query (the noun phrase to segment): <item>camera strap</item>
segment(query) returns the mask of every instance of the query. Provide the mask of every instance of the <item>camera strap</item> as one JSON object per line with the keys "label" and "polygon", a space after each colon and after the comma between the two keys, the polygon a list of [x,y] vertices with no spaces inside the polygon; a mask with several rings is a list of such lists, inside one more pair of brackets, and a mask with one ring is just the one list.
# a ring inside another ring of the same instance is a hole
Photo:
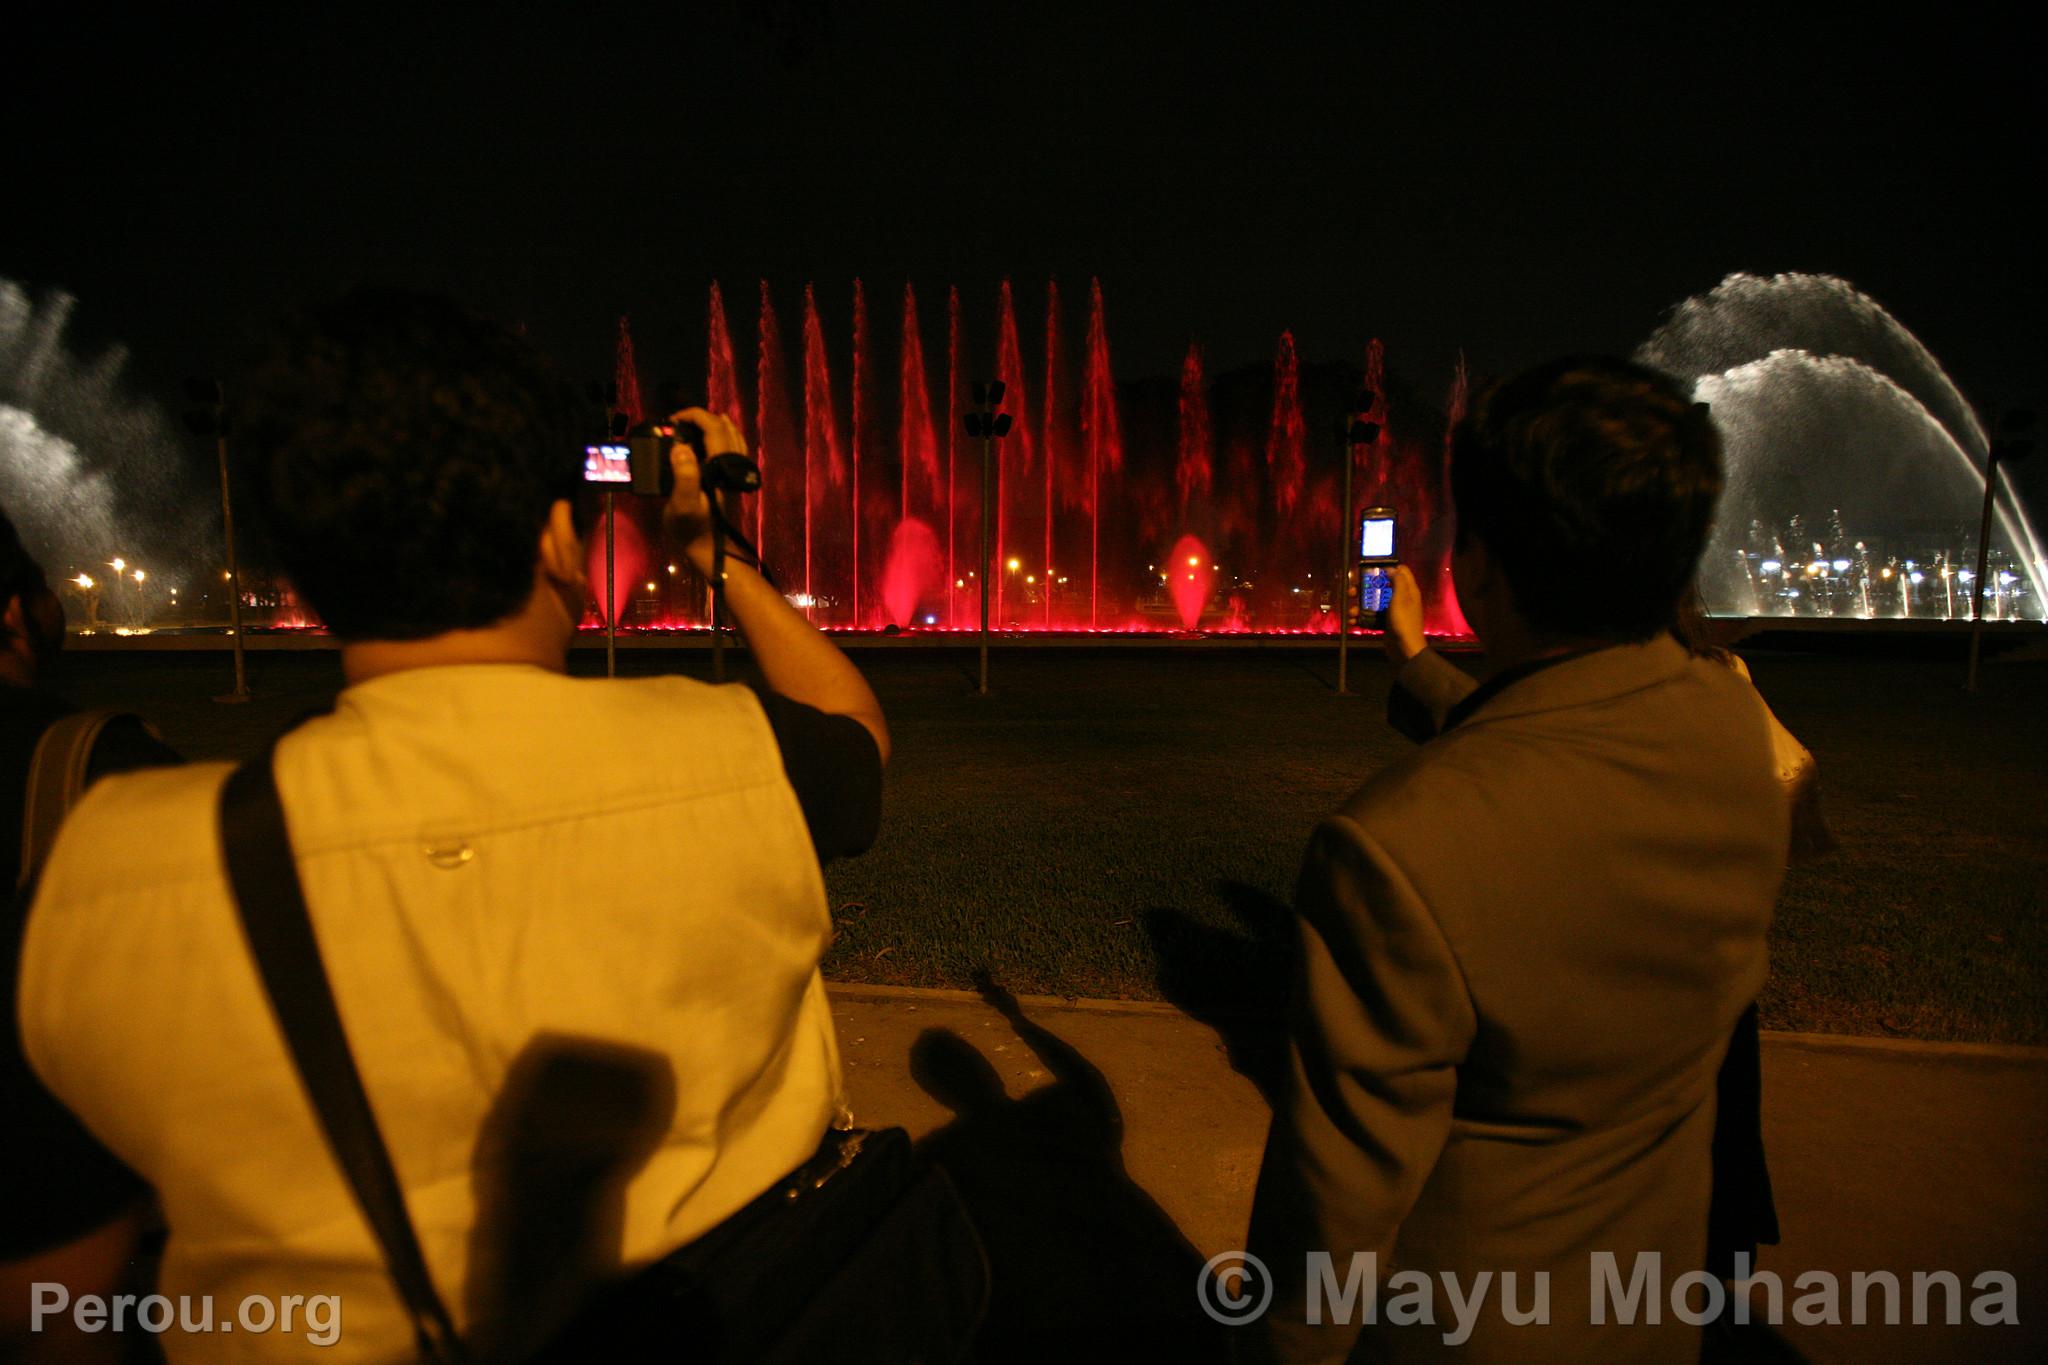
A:
{"label": "camera strap", "polygon": [[420,1358],[438,1365],[461,1365],[469,1359],[425,1263],[399,1181],[353,1057],[305,903],[273,771],[271,750],[232,771],[219,798],[220,837],[233,899],[269,1002],[329,1147],[381,1249],[387,1267],[413,1323]]}

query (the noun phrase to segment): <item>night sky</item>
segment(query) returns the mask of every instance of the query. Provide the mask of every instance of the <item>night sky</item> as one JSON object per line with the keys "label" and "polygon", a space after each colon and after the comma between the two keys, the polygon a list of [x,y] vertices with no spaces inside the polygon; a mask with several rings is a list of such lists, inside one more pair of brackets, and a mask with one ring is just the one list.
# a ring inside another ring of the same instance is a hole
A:
{"label": "night sky", "polygon": [[1015,278],[1029,329],[1048,274],[1061,279],[1077,322],[1089,276],[1101,276],[1119,377],[1169,373],[1195,338],[1215,369],[1268,360],[1280,329],[1293,328],[1306,361],[1357,361],[1377,334],[1397,372],[1436,392],[1461,346],[1481,374],[1571,350],[1630,351],[1672,304],[1736,270],[1837,272],[1873,295],[1918,334],[1985,411],[2042,400],[2039,52],[2022,33],[1950,5],[1912,21],[1659,4],[1576,13],[1545,5],[1508,17],[1468,4],[1350,5],[1344,18],[1268,5],[907,6],[768,0],[634,11],[590,5],[405,12],[374,6],[184,5],[137,13],[82,3],[13,5],[8,14],[0,276],[77,295],[77,349],[126,343],[137,383],[170,396],[180,374],[224,369],[277,310],[363,279],[434,287],[527,326],[568,371],[604,375],[617,316],[631,314],[646,377],[702,378],[705,285],[722,279],[745,345],[759,277],[775,284],[786,330],[810,280],[843,344],[851,278],[865,278],[885,320],[905,278],[919,285],[930,347],[949,282],[985,314],[1001,277]]}

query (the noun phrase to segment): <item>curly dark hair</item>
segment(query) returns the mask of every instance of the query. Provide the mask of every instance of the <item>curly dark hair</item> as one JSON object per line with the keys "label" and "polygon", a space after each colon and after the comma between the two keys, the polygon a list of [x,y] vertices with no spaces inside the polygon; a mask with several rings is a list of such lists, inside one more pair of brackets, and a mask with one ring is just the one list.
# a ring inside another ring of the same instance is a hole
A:
{"label": "curly dark hair", "polygon": [[1724,480],[1718,435],[1706,411],[1669,375],[1630,362],[1598,357],[1553,361],[1494,385],[1481,394],[1453,437],[1450,483],[1459,540],[1476,536],[1504,574],[1521,613],[1535,628],[1566,636],[1640,642],[1671,628],[1681,598],[1693,580]]}
{"label": "curly dark hair", "polygon": [[26,549],[10,517],[0,507],[0,604],[15,596],[27,598],[47,588],[47,582],[43,568]]}
{"label": "curly dark hair", "polygon": [[539,536],[553,501],[574,498],[580,486],[580,457],[569,394],[538,351],[510,331],[439,296],[360,288],[294,322],[247,382],[237,411],[234,441],[275,553],[300,595],[339,638],[408,640],[491,625],[517,611],[531,593]]}

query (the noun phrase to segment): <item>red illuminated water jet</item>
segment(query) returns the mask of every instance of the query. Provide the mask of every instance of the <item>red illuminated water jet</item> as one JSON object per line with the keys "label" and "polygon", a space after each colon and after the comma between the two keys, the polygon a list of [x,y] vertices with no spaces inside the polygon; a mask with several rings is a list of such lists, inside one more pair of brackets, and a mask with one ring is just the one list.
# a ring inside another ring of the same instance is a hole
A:
{"label": "red illuminated water jet", "polygon": [[[995,563],[996,587],[993,624],[1004,627],[1020,624],[1026,603],[1023,579],[1028,572],[1013,553],[1008,532],[1014,516],[1012,506],[1025,500],[1024,488],[1036,462],[1025,382],[1025,371],[1010,280],[1004,280],[1000,286],[997,376],[1006,386],[1004,408],[1012,417],[1013,427],[1009,438],[996,442],[996,499],[998,508]],[[1015,556],[1020,565],[1013,573],[1009,563]]]}
{"label": "red illuminated water jet", "polygon": [[615,369],[616,409],[625,415],[630,423],[636,424],[646,420],[628,318],[622,314],[618,321]]}
{"label": "red illuminated water jet", "polygon": [[803,573],[803,594],[815,604],[818,588],[815,578],[815,528],[819,502],[844,488],[848,476],[835,418],[829,366],[813,288],[807,284],[804,295],[804,388]]}
{"label": "red illuminated water jet", "polygon": [[789,397],[781,333],[769,285],[764,279],[760,285],[756,394],[755,457],[762,474],[762,490],[754,496],[755,543],[765,563],[779,567],[785,584],[789,568],[779,560],[793,547],[800,547],[802,516],[799,441]]}
{"label": "red illuminated water jet", "polygon": [[[621,507],[615,522],[610,600],[605,600],[606,574],[606,543],[604,519],[600,517],[593,530],[586,556],[586,575],[592,598],[599,608],[600,626],[616,621],[622,624],[626,607],[636,586],[644,582],[651,563],[648,539],[626,507]],[[617,501],[629,505],[638,500],[623,496]]]}
{"label": "red illuminated water jet", "polygon": [[942,566],[941,552],[936,534],[925,521],[909,518],[898,523],[891,536],[883,579],[883,603],[889,622],[900,628],[914,624],[917,610],[936,593]]}
{"label": "red illuminated water jet", "polygon": [[861,552],[862,524],[867,512],[863,502],[862,463],[869,413],[865,395],[869,377],[868,360],[868,321],[863,282],[857,276],[853,282],[853,352],[850,387],[850,444],[852,460],[851,519],[851,567],[848,576],[851,593],[850,623],[859,628],[867,624],[862,612],[863,585]]}
{"label": "red illuminated water jet", "polygon": [[1082,434],[1088,465],[1088,506],[1091,528],[1090,627],[1100,628],[1100,612],[1102,479],[1120,473],[1123,463],[1121,425],[1117,414],[1115,384],[1111,365],[1100,279],[1091,281],[1089,320],[1081,418]]}
{"label": "red illuminated water jet", "polygon": [[1167,558],[1166,565],[1170,594],[1185,630],[1196,629],[1214,589],[1214,569],[1207,547],[1194,535],[1183,535],[1174,545]]}
{"label": "red illuminated water jet", "polygon": [[1045,379],[1041,402],[1042,420],[1041,445],[1044,468],[1044,625],[1052,630],[1056,566],[1055,545],[1055,482],[1058,471],[1059,434],[1057,430],[1058,415],[1060,310],[1057,280],[1048,280],[1045,337]]}
{"label": "red illuminated water jet", "polygon": [[740,389],[736,358],[719,284],[715,281],[710,285],[707,315],[707,406],[713,411],[729,416],[739,427],[751,446],[745,403]]}
{"label": "red illuminated water jet", "polygon": [[1214,477],[1211,431],[1201,351],[1192,341],[1182,365],[1178,404],[1177,453],[1175,472],[1180,518],[1184,523],[1195,500],[1208,498]]}
{"label": "red illuminated water jet", "polygon": [[957,474],[957,461],[963,421],[963,361],[960,296],[957,286],[948,288],[947,391],[948,408],[946,448],[947,452],[946,483],[946,579],[948,598],[947,622],[950,629],[960,627],[958,594],[962,584],[956,552],[956,533],[960,515],[961,499]]}

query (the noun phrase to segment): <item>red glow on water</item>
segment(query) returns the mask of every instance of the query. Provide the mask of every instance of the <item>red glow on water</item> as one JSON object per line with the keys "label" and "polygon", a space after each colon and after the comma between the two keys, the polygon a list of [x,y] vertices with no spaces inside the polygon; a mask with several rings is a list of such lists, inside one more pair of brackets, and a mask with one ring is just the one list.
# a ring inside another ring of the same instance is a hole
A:
{"label": "red glow on water", "polygon": [[1166,560],[1170,593],[1184,629],[1192,630],[1196,628],[1211,596],[1214,585],[1214,572],[1208,548],[1193,535],[1183,535],[1174,545]]}
{"label": "red glow on water", "polygon": [[936,534],[927,523],[914,518],[900,521],[891,536],[883,579],[883,602],[889,621],[900,628],[913,624],[918,608],[935,598],[943,562]]}

